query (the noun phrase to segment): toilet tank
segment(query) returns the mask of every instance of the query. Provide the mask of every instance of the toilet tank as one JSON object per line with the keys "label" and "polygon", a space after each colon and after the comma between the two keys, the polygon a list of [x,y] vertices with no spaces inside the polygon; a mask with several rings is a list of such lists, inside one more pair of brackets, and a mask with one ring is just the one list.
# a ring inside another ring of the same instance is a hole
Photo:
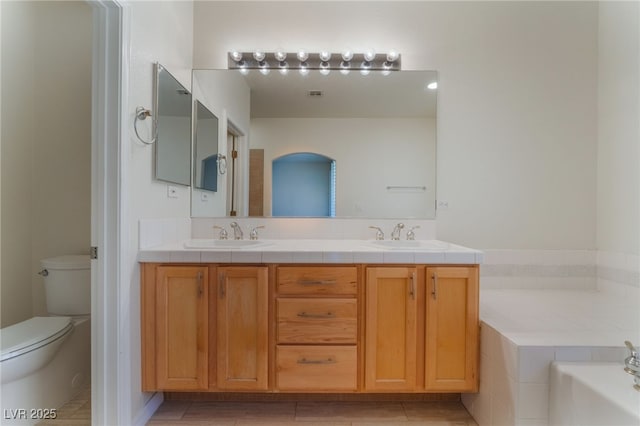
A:
{"label": "toilet tank", "polygon": [[65,255],[41,260],[43,271],[47,309],[50,314],[57,315],[88,315],[91,311],[91,272],[89,255]]}

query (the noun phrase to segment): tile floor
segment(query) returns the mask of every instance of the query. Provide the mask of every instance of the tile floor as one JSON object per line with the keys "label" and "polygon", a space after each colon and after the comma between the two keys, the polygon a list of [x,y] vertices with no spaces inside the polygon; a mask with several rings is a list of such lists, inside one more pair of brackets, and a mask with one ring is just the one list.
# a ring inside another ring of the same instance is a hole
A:
{"label": "tile floor", "polygon": [[[261,402],[205,401],[165,401],[146,425],[151,426],[240,426],[244,425],[281,426],[390,426],[419,425],[442,426],[478,426],[460,401],[368,402],[281,402],[277,401]],[[90,387],[86,387],[67,404],[57,410],[57,419],[44,421],[37,425],[43,426],[63,425],[68,426],[91,426],[91,414]]]}
{"label": "tile floor", "polygon": [[46,420],[37,424],[39,426],[52,426],[56,425],[73,426],[91,426],[91,388],[89,383],[70,401],[58,409],[56,419]]}
{"label": "tile floor", "polygon": [[219,401],[165,401],[146,425],[151,426],[192,426],[211,425],[216,426],[269,425],[288,426],[344,426],[421,425],[444,426],[478,426],[460,402],[294,402],[241,402]]}

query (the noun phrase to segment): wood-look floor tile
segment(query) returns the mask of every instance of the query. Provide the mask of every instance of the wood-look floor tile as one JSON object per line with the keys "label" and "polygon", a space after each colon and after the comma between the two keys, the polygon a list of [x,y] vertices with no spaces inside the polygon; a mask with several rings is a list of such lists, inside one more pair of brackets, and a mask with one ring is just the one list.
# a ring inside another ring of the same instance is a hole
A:
{"label": "wood-look floor tile", "polygon": [[153,415],[151,420],[174,420],[181,419],[193,402],[189,401],[164,401]]}
{"label": "wood-look floor tile", "polygon": [[91,426],[91,419],[82,419],[60,418],[55,419],[47,420],[37,423],[38,426]]}
{"label": "wood-look floor tile", "polygon": [[296,421],[324,421],[328,420],[347,421],[408,421],[401,402],[299,402],[296,411]]}
{"label": "wood-look floor tile", "polygon": [[411,420],[422,420],[444,422],[449,422],[446,424],[451,424],[457,422],[463,425],[473,425],[476,423],[461,402],[403,402],[403,406],[408,419]]}
{"label": "wood-look floor tile", "polygon": [[318,421],[269,421],[259,420],[255,420],[244,420],[236,422],[235,426],[302,426],[351,426],[352,422]]}
{"label": "wood-look floor tile", "polygon": [[402,422],[389,422],[384,420],[382,421],[371,421],[363,422],[355,421],[350,424],[353,426],[472,426],[466,422],[454,422],[434,420],[410,420]]}
{"label": "wood-look floor tile", "polygon": [[183,416],[183,420],[214,419],[212,420],[221,419],[250,420],[254,419],[268,421],[294,421],[295,409],[296,404],[291,402],[228,402],[193,402]]}
{"label": "wood-look floor tile", "polygon": [[153,419],[146,423],[147,426],[236,426],[236,421],[232,419],[230,420],[219,420],[211,419],[195,420],[173,419]]}

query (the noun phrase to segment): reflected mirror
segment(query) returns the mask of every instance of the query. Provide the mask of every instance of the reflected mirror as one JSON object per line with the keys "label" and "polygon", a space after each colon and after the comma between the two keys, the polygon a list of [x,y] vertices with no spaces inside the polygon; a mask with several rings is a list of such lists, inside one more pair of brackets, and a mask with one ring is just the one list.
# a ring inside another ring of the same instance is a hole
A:
{"label": "reflected mirror", "polygon": [[[285,169],[288,174],[295,168],[290,164],[281,165],[282,160],[293,154],[301,154],[307,161],[310,154],[330,159],[327,187],[329,204],[321,208],[329,214],[308,213],[309,209],[290,207],[286,211],[314,217],[435,218],[436,144],[436,91],[426,86],[438,80],[436,71],[399,71],[384,75],[378,71],[365,76],[355,71],[346,75],[333,71],[328,76],[312,70],[304,76],[293,70],[284,75],[274,69],[266,75],[254,70],[245,75],[235,70],[193,70],[193,94],[221,117],[219,151],[232,160],[225,175],[218,174],[218,192],[203,204],[200,197],[194,196],[192,214],[196,216],[229,216],[228,199],[236,200],[235,210],[239,216],[275,216],[282,210],[277,204],[282,195],[274,185],[280,181]],[[309,180],[286,174],[286,184]],[[224,137],[233,128],[240,138]],[[302,162],[297,168],[309,170]]]}
{"label": "reflected mirror", "polygon": [[189,186],[191,181],[191,130],[192,100],[191,93],[183,86],[161,65],[157,63],[156,82],[156,135],[157,139],[155,145],[156,162],[155,173],[156,179],[173,183]]}
{"label": "reflected mirror", "polygon": [[194,188],[210,191],[217,192],[218,162],[218,118],[199,101],[196,101],[195,121],[194,156],[193,166],[194,172]]}

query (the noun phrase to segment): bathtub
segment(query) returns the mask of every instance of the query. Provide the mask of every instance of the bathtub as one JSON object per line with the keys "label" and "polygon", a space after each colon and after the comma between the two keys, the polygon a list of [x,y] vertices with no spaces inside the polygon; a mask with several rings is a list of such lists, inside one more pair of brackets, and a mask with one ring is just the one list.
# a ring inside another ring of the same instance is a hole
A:
{"label": "bathtub", "polygon": [[0,399],[0,425],[31,425],[47,419],[55,418],[58,408],[67,402],[85,386],[90,381],[91,373],[91,322],[89,318],[73,319],[74,327],[71,333],[62,344],[52,360],[47,364],[30,375],[2,384]]}
{"label": "bathtub", "polygon": [[[511,426],[528,424],[545,425],[552,424],[549,417],[550,401],[550,370],[553,362],[621,363],[630,354],[623,341],[640,342],[640,320],[638,316],[637,297],[622,297],[593,290],[511,289],[485,289],[480,292],[481,343],[480,348],[480,386],[478,394],[462,394],[462,402],[480,426]],[[621,371],[623,380],[633,383],[632,377]]]}
{"label": "bathtub", "polygon": [[633,388],[633,377],[623,371],[624,364],[620,363],[594,363],[580,362],[576,363],[554,362],[550,369],[549,424],[567,426],[636,426],[640,425],[640,392]]}

